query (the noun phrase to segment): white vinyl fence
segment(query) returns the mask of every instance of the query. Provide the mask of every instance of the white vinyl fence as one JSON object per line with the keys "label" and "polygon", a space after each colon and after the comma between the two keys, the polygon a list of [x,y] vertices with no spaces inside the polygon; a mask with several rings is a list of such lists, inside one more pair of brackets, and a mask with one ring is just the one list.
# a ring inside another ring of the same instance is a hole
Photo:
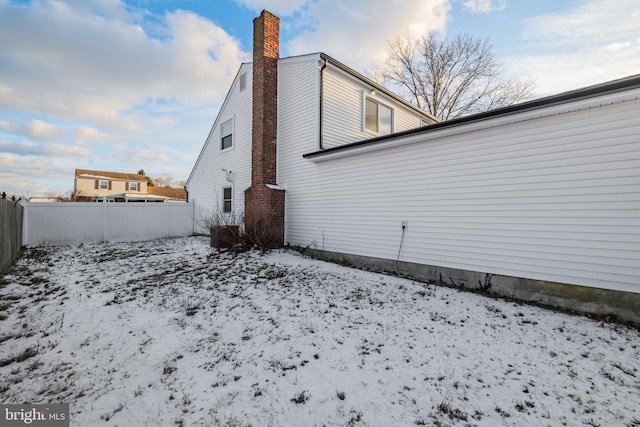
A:
{"label": "white vinyl fence", "polygon": [[54,203],[32,202],[24,204],[24,225],[23,244],[29,246],[100,242],[141,241],[160,238],[188,236],[193,234],[193,203]]}

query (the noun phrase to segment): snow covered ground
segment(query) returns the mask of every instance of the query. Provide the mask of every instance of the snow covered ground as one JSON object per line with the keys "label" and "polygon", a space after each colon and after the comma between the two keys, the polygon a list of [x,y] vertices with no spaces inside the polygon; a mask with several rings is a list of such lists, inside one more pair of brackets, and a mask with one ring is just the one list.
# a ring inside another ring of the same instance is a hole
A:
{"label": "snow covered ground", "polygon": [[100,244],[30,249],[12,272],[0,280],[0,400],[4,403],[69,402],[72,426],[116,425],[123,426],[299,426],[342,425],[396,426],[404,425],[555,426],[640,426],[640,331],[460,291],[315,261],[285,250],[270,253],[220,254],[209,249],[206,239],[196,237],[136,243]]}

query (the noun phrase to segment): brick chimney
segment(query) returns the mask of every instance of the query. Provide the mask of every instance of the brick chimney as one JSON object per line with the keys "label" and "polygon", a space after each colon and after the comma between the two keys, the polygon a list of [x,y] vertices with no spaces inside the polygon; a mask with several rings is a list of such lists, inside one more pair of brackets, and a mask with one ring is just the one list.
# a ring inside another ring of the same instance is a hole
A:
{"label": "brick chimney", "polygon": [[260,240],[264,242],[254,242],[266,247],[278,247],[284,245],[284,203],[285,191],[276,186],[277,110],[277,63],[279,55],[279,18],[264,9],[260,16],[254,19],[253,58],[253,111],[252,134],[252,186],[245,191],[245,232],[254,240]]}

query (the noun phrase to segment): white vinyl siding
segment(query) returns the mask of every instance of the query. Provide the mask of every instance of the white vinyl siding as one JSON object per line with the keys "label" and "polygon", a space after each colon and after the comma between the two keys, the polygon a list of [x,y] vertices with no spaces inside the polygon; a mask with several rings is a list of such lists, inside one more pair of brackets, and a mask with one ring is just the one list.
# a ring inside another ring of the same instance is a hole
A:
{"label": "white vinyl siding", "polygon": [[[243,64],[234,83],[231,88],[208,136],[187,184],[189,201],[195,203],[194,211],[196,231],[201,232],[208,232],[203,228],[204,221],[215,213],[223,212],[224,207],[222,187],[232,187],[233,212],[237,213],[236,217],[240,218],[244,208],[244,192],[251,184],[251,168],[252,90],[246,90],[240,91],[239,76],[246,72],[246,84],[251,87],[251,64]],[[221,125],[233,120],[233,149],[226,149],[221,151]],[[227,174],[222,169],[232,172],[231,176],[232,184],[226,180]]]}
{"label": "white vinyl siding", "polygon": [[360,140],[365,139],[362,127],[363,96],[364,86],[357,85],[355,81],[344,76],[341,71],[336,69],[329,65],[324,70],[322,83],[323,89],[322,134],[323,138],[322,147],[327,148]]}
{"label": "white vinyl siding", "polygon": [[304,189],[314,185],[315,180],[321,179],[309,167],[309,163],[302,158],[302,154],[317,150],[319,145],[319,110],[320,106],[319,87],[318,55],[294,60],[280,60],[279,65],[279,95],[278,110],[279,114],[278,133],[278,151],[277,182],[286,190],[285,205],[285,233],[289,226],[289,220],[294,221],[301,209],[300,204],[308,200],[297,189]]}
{"label": "white vinyl siding", "polygon": [[[319,88],[318,55],[313,55],[292,59],[280,60],[278,78],[279,91],[278,108],[278,153],[277,182],[286,189],[290,180],[305,180],[309,178],[299,168],[305,166],[300,161],[302,155],[306,152],[314,151],[318,149],[319,127],[318,115],[319,109]],[[284,162],[285,166],[279,166]]]}
{"label": "white vinyl siding", "polygon": [[323,104],[322,117],[323,121],[322,132],[323,137],[322,148],[329,148],[367,139],[386,133],[366,130],[365,103],[367,98],[392,110],[392,121],[391,132],[398,132],[420,127],[423,117],[414,110],[378,91],[371,92],[373,88],[362,81],[329,64],[323,71],[322,94]]}
{"label": "white vinyl siding", "polygon": [[484,130],[464,131],[475,125],[462,125],[453,135],[450,127],[412,136],[418,142],[378,150],[324,160],[311,161],[291,155],[281,168],[295,168],[301,179],[290,178],[287,188],[287,243],[338,252],[396,260],[404,220],[408,224],[400,257],[403,261],[526,278],[636,292],[640,292],[640,151],[639,94],[638,90],[620,103],[620,95],[605,97],[597,102],[577,101],[570,105],[545,107],[532,119],[523,112],[508,119],[494,118],[483,123]]}

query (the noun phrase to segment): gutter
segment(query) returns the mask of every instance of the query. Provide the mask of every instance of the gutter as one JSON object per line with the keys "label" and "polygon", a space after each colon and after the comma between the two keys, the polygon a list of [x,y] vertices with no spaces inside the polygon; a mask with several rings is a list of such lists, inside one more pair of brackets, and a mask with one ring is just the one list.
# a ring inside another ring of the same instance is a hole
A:
{"label": "gutter", "polygon": [[[557,107],[571,102],[584,101],[589,99],[636,89],[640,89],[640,73],[629,77],[538,99],[531,101],[456,119],[437,123],[392,134],[351,143],[305,154],[303,158],[313,161],[327,160],[342,155],[346,151],[359,152],[385,148],[391,145],[396,146],[415,142],[419,139],[424,141],[424,135],[432,134],[430,139],[460,133],[467,133],[486,127],[485,122],[502,118],[504,122],[509,122],[511,117],[518,113],[532,113],[528,119],[536,118],[535,111],[548,107]],[[593,108],[599,106],[597,102],[584,108]],[[632,99],[640,99],[640,92],[632,97]],[[398,144],[396,140],[403,138],[403,144]],[[459,129],[464,126],[468,128],[465,131]],[[496,123],[497,127],[502,123]]]}
{"label": "gutter", "polygon": [[401,97],[393,92],[361,74],[346,65],[324,53],[320,53],[320,57],[325,61],[325,67],[327,62],[339,69],[373,87],[376,91],[380,92],[411,109],[425,118],[435,122],[440,122],[437,118]]}
{"label": "gutter", "polygon": [[319,142],[318,146],[320,150],[323,150],[323,72],[327,65],[327,59],[323,57],[323,54],[321,54],[321,59],[323,63],[319,70],[319,115],[318,113],[319,121],[319,132],[318,130],[319,138]]}

